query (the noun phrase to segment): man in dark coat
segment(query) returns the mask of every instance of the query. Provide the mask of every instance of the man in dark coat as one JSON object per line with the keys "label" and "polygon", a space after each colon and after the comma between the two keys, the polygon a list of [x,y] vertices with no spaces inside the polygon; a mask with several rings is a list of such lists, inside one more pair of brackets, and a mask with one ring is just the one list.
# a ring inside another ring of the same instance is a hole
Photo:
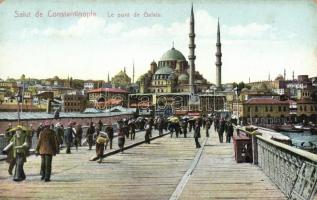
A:
{"label": "man in dark coat", "polygon": [[201,146],[199,142],[199,138],[201,137],[200,132],[200,126],[198,121],[197,120],[194,126],[194,136],[196,147],[197,148],[201,148]]}
{"label": "man in dark coat", "polygon": [[93,124],[93,121],[92,123],[91,121],[90,126],[87,130],[86,135],[87,142],[89,146],[89,150],[91,150],[93,145],[93,137],[95,132],[95,128]]}
{"label": "man in dark coat", "polygon": [[44,128],[40,134],[39,137],[38,143],[36,149],[36,155],[40,154],[41,156],[41,180],[45,180],[45,182],[51,181],[50,180],[51,173],[52,167],[52,157],[55,156],[58,148],[58,142],[56,137],[54,131],[50,130],[49,128],[49,124],[45,122],[45,124]]}
{"label": "man in dark coat", "polygon": [[183,134],[184,134],[184,138],[187,138],[187,132],[188,122],[185,120],[184,119],[181,125]]}
{"label": "man in dark coat", "polygon": [[71,154],[71,146],[73,142],[74,132],[72,127],[72,123],[71,121],[68,125],[65,136],[66,152],[67,154]]}
{"label": "man in dark coat", "polygon": [[81,124],[78,124],[76,127],[75,142],[76,150],[78,150],[78,146],[81,146],[81,142],[83,133],[83,130]]}
{"label": "man in dark coat", "polygon": [[101,132],[102,130],[103,124],[101,120],[101,118],[98,123],[98,127]]}
{"label": "man in dark coat", "polygon": [[56,126],[56,129],[55,129],[58,141],[59,148],[60,147],[62,147],[63,143],[64,133],[64,129],[60,123],[58,123],[54,126]]}
{"label": "man in dark coat", "polygon": [[125,135],[123,125],[122,123],[119,123],[119,127],[118,138],[118,145],[120,149],[121,153],[123,153],[124,146],[125,142]]}
{"label": "man in dark coat", "polygon": [[206,137],[209,137],[209,130],[211,125],[209,120],[207,119],[205,123]]}
{"label": "man in dark coat", "polygon": [[127,139],[128,137],[129,139],[129,128],[127,120],[124,120],[123,125],[123,131]]}
{"label": "man in dark coat", "polygon": [[150,132],[150,139],[152,136],[152,131],[154,123],[154,119],[152,118],[153,117],[149,118]]}
{"label": "man in dark coat", "polygon": [[135,132],[136,126],[134,121],[130,121],[129,124],[129,128],[130,132],[131,140],[135,140],[135,138],[136,130]]}
{"label": "man in dark coat", "polygon": [[108,136],[110,145],[110,149],[112,149],[112,144],[114,135],[114,131],[112,125],[113,124],[109,124],[106,128],[106,132]]}
{"label": "man in dark coat", "polygon": [[226,142],[229,143],[231,142],[231,138],[233,135],[233,130],[234,132],[233,127],[233,126],[231,122],[229,120],[226,124]]}
{"label": "man in dark coat", "polygon": [[147,122],[145,125],[144,130],[145,128],[145,142],[148,144],[150,144],[150,139],[151,127],[150,122]]}
{"label": "man in dark coat", "polygon": [[160,117],[157,122],[158,129],[159,131],[159,135],[163,135],[164,121],[162,117]]}
{"label": "man in dark coat", "polygon": [[218,134],[219,138],[219,142],[222,143],[223,143],[223,134],[225,130],[225,122],[223,118],[221,118],[219,122]]}

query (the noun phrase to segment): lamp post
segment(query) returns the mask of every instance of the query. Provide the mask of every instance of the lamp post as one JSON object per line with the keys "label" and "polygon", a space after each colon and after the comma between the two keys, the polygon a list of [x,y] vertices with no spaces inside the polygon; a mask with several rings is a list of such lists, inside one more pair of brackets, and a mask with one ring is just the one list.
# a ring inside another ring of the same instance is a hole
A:
{"label": "lamp post", "polygon": [[237,99],[237,125],[240,125],[239,114],[239,103],[240,89],[239,90],[238,86],[234,89]]}
{"label": "lamp post", "polygon": [[18,107],[17,111],[18,117],[18,124],[20,124],[20,102],[24,101],[22,100],[22,96],[20,86],[17,93],[15,96],[17,103],[17,107]]}
{"label": "lamp post", "polygon": [[214,98],[213,104],[215,104],[213,106],[213,110],[215,114],[216,107],[215,100],[216,100],[215,95],[215,94],[217,87],[213,85],[210,89],[213,90],[213,91],[214,96],[213,94]]}

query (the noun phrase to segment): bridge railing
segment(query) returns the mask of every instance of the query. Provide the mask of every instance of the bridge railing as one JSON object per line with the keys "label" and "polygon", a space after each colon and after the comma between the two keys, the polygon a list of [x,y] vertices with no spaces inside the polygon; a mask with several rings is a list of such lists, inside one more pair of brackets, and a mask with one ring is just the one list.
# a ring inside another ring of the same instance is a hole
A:
{"label": "bridge railing", "polygon": [[252,138],[252,145],[253,163],[259,166],[263,171],[279,188],[286,196],[289,199],[293,199],[308,200],[317,199],[317,155],[270,139],[265,138],[257,131],[250,132],[243,129],[237,128],[237,131],[241,134],[245,134]]}

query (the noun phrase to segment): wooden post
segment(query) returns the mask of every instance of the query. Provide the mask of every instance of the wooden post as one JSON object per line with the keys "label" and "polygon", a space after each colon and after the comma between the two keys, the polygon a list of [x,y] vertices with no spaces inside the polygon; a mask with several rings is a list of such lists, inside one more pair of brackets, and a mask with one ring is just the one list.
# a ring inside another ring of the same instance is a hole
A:
{"label": "wooden post", "polygon": [[253,164],[256,165],[258,164],[258,148],[257,139],[256,135],[258,134],[252,134],[252,150]]}

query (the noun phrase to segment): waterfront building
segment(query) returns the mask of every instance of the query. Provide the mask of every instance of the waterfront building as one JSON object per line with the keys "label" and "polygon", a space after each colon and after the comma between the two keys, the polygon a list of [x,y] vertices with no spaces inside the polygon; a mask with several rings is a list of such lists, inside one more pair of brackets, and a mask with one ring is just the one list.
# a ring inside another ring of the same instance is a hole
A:
{"label": "waterfront building", "polygon": [[104,82],[106,81],[100,80],[88,80],[84,81],[83,85],[83,89],[88,90],[90,90],[98,88],[104,87],[106,83]]}
{"label": "waterfront building", "polygon": [[87,100],[86,96],[79,94],[66,94],[62,95],[62,103],[63,101],[62,110],[60,111],[65,112],[81,112],[85,110],[87,102],[86,100]]}
{"label": "waterfront building", "polygon": [[245,123],[254,124],[281,124],[290,122],[295,123],[299,123],[305,120],[306,122],[311,121],[315,123],[317,122],[317,102],[312,100],[300,100],[296,101],[292,100],[284,100],[284,101],[272,98],[273,97],[254,97],[245,101],[237,102],[233,102],[233,113],[239,112],[239,116],[241,120]]}
{"label": "waterfront building", "polygon": [[104,109],[110,106],[110,107],[113,106],[118,105],[126,107],[128,104],[128,97],[129,91],[118,88],[97,88],[99,89],[94,89],[87,92],[88,94],[88,98],[89,102],[93,104],[93,106],[100,109]]}

